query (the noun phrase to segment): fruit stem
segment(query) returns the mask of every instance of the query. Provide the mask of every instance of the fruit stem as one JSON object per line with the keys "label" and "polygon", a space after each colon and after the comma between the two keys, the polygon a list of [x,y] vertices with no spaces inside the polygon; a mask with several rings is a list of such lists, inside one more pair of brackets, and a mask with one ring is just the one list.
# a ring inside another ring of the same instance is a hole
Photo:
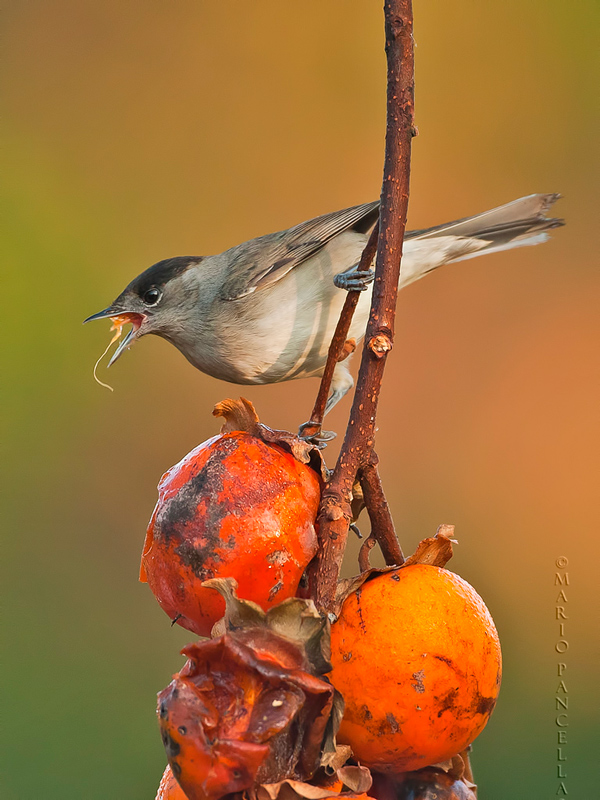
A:
{"label": "fruit stem", "polygon": [[405,560],[395,529],[389,506],[386,499],[377,466],[377,457],[373,451],[371,462],[360,468],[358,475],[371,525],[372,533],[380,547],[387,566],[401,566]]}
{"label": "fruit stem", "polygon": [[369,570],[371,565],[369,559],[370,552],[377,542],[377,540],[372,532],[367,539],[365,539],[361,546],[358,557],[359,569],[361,573],[363,573]]}
{"label": "fruit stem", "polygon": [[325,613],[331,613],[347,539],[351,515],[352,486],[359,470],[371,464],[376,426],[376,414],[383,373],[388,354],[393,345],[395,312],[409,194],[411,141],[416,132],[414,125],[414,56],[412,0],[385,0],[384,8],[387,67],[387,118],[385,155],[375,276],[371,308],[353,404],[342,448],[331,479],[324,489],[319,516],[320,526],[320,547],[309,575],[309,586],[318,608]]}

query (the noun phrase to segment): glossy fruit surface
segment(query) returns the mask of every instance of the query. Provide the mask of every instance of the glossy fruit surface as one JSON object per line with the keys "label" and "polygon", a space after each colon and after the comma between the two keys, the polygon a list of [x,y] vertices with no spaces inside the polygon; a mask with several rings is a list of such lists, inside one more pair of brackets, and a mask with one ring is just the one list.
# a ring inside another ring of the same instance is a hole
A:
{"label": "glossy fruit surface", "polygon": [[315,471],[295,458],[284,448],[246,432],[236,431],[216,436],[197,447],[162,477],[159,486],[159,498],[148,528],[142,558],[140,580],[147,581],[165,612],[182,626],[200,635],[208,636],[213,625],[224,613],[224,601],[218,593],[200,585],[204,580],[215,577],[231,577],[237,579],[239,597],[253,601],[266,609],[295,594],[304,571],[317,549],[315,522],[320,495],[320,481]]}
{"label": "glossy fruit surface", "polygon": [[483,601],[471,586],[455,574],[436,566],[416,564],[372,577],[344,601],[339,619],[332,627],[332,682],[344,697],[346,709],[337,740],[351,746],[355,756],[363,765],[391,774],[417,769],[449,758],[466,748],[483,729],[495,705],[501,678],[501,657],[498,636],[492,619]]}
{"label": "glossy fruit surface", "polygon": [[188,800],[187,796],[179,785],[173,774],[170,766],[168,765],[165,770],[162,777],[155,800]]}

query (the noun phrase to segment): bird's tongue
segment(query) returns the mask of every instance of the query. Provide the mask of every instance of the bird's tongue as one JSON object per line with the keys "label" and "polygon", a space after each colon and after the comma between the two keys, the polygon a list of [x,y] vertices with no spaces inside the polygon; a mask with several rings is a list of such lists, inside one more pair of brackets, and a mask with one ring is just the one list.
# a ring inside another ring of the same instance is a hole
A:
{"label": "bird's tongue", "polygon": [[95,380],[101,385],[112,390],[109,385],[99,380],[96,374],[97,368],[100,362],[108,352],[113,343],[117,341],[121,338],[123,327],[128,324],[132,325],[131,329],[121,341],[111,358],[107,366],[110,367],[119,357],[126,348],[133,342],[135,335],[141,326],[144,319],[143,315],[132,312],[124,312],[110,317],[112,322],[111,329],[115,332],[107,347],[95,364],[93,372]]}
{"label": "bird's tongue", "polygon": [[145,317],[143,315],[131,312],[126,312],[110,318],[113,322],[111,330],[115,329],[115,334],[110,344],[120,338],[123,327],[130,322],[133,327],[119,343],[107,366],[108,368],[119,358],[123,351],[129,347],[133,342],[136,334],[143,322]]}
{"label": "bird's tongue", "polygon": [[134,334],[140,327],[144,319],[143,315],[132,312],[124,312],[110,317],[112,324],[110,330],[115,330],[116,332],[115,336],[112,341],[114,341],[120,337],[123,327],[127,324],[132,324],[132,330]]}

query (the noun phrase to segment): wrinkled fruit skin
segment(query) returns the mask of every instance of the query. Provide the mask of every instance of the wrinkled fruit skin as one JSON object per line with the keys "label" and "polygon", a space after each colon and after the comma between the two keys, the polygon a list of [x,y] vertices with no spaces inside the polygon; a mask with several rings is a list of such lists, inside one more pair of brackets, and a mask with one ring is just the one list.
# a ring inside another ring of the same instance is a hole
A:
{"label": "wrinkled fruit skin", "polygon": [[215,577],[231,577],[237,579],[239,597],[257,602],[264,610],[296,594],[303,572],[317,550],[315,523],[320,495],[320,482],[315,472],[278,445],[267,443],[247,433],[233,432],[212,438],[195,449],[163,476],[159,485],[159,499],[148,528],[142,556],[140,580],[147,581],[164,611],[184,627],[202,636],[208,636],[214,623],[224,615],[225,603],[216,591],[201,586],[202,581]]}
{"label": "wrinkled fruit skin", "polygon": [[190,658],[182,670],[158,697],[158,716],[164,745],[171,768],[189,800],[217,800],[225,795],[249,789],[259,783],[274,783],[288,777],[303,781],[310,778],[319,765],[323,738],[333,706],[334,690],[328,682],[309,673],[304,653],[289,641],[262,627],[188,645],[182,652]]}
{"label": "wrinkled fruit skin", "polygon": [[453,573],[435,566],[416,564],[374,577],[349,596],[331,632],[332,666],[331,681],[344,697],[346,708],[337,741],[351,745],[355,757],[361,764],[389,774],[396,774],[444,761],[465,749],[483,729],[495,705],[501,680],[501,656],[498,636],[492,619],[482,600],[470,585]]}
{"label": "wrinkled fruit skin", "polygon": [[167,766],[163,774],[157,793],[155,800],[188,800],[186,795],[179,785],[173,774],[170,766]]}
{"label": "wrinkled fruit skin", "polygon": [[477,800],[476,794],[461,780],[452,777],[442,771],[430,769],[426,769],[417,772],[407,773],[396,787],[396,800]]}

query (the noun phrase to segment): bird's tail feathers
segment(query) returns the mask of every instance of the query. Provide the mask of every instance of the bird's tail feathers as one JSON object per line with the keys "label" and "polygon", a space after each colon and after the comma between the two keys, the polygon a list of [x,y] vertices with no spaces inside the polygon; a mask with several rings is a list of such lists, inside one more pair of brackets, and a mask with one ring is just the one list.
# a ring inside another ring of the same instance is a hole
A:
{"label": "bird's tail feathers", "polygon": [[497,252],[513,249],[518,247],[535,245],[545,243],[549,238],[547,231],[530,235],[516,237],[502,243],[498,242],[492,242],[487,247],[483,247],[474,252],[472,252],[449,259],[446,263],[454,263]]}
{"label": "bird's tail feathers", "polygon": [[548,239],[548,231],[564,225],[564,219],[546,217],[546,212],[562,195],[554,194],[533,194],[480,214],[427,229],[408,232],[405,238],[408,246],[404,252],[414,252],[414,263],[407,263],[401,285],[408,284],[443,264],[466,260],[486,254],[541,243]]}
{"label": "bird's tail feathers", "polygon": [[406,233],[406,239],[425,239],[435,237],[452,235],[461,237],[498,240],[503,238],[507,241],[532,232],[557,227],[564,224],[564,220],[546,217],[545,214],[556,201],[561,198],[561,194],[552,193],[548,194],[533,194],[471,217],[464,218],[427,229],[413,231]]}

